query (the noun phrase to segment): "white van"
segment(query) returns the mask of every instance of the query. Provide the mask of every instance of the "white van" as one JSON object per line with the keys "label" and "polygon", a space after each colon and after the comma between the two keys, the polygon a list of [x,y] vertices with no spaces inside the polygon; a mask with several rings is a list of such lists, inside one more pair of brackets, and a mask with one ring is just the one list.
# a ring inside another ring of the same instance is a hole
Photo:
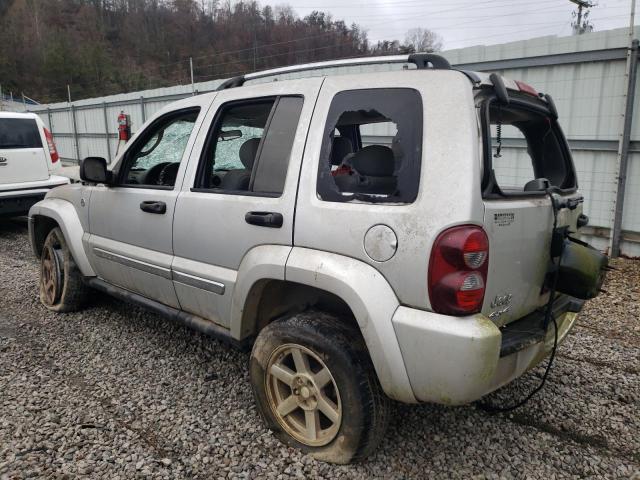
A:
{"label": "white van", "polygon": [[69,183],[69,179],[55,174],[61,168],[61,162],[54,143],[52,135],[37,115],[32,113],[0,112],[0,217],[9,217],[27,214],[31,206],[43,198],[48,191],[55,187]]}

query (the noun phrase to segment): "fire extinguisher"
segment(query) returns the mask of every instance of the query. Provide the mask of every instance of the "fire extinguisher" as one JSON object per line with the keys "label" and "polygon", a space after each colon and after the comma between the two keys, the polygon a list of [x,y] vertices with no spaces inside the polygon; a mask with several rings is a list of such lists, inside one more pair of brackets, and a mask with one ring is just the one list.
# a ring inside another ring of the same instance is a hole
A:
{"label": "fire extinguisher", "polygon": [[124,113],[124,111],[121,111],[118,117],[118,128],[119,140],[125,142],[129,140],[131,136],[131,124],[130,115]]}

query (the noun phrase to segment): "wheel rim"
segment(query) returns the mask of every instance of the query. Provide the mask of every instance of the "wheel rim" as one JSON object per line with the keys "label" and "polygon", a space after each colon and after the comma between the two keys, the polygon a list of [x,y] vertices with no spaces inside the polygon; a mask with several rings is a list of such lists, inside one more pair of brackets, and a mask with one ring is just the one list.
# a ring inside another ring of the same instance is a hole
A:
{"label": "wheel rim", "polygon": [[330,371],[320,357],[307,348],[297,344],[286,344],[277,348],[270,357],[266,374],[267,397],[275,417],[287,433],[300,442],[309,446],[321,446],[331,442],[338,432],[342,418],[342,408],[339,392],[335,381]]}
{"label": "wheel rim", "polygon": [[46,305],[52,306],[56,304],[60,296],[62,284],[62,278],[59,257],[53,246],[48,245],[43,248],[41,263],[41,286],[42,298]]}

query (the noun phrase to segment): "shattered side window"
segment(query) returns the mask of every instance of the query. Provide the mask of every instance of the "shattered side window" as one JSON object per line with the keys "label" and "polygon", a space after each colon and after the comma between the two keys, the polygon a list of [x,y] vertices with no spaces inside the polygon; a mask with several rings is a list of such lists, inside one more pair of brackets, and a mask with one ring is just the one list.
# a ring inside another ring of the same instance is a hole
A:
{"label": "shattered side window", "polygon": [[412,89],[368,89],[339,92],[332,101],[324,131],[318,175],[317,194],[323,200],[340,202],[349,201],[397,203],[412,203],[417,197],[421,164],[422,128],[422,103],[420,94]]}
{"label": "shattered side window", "polygon": [[576,184],[571,163],[570,153],[566,152],[562,147],[559,127],[549,117],[515,105],[506,106],[492,103],[489,112],[489,118],[491,130],[491,164],[497,185],[503,192],[540,192],[536,179],[547,179],[550,185],[564,189],[575,188]]}

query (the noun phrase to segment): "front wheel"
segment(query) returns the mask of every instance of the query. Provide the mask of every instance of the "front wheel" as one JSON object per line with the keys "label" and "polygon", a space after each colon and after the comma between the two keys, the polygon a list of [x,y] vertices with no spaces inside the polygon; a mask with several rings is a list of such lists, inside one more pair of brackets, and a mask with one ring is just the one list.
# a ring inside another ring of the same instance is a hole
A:
{"label": "front wheel", "polygon": [[251,354],[250,373],[255,398],[264,421],[280,440],[312,455],[317,459],[334,463],[347,463],[362,459],[372,452],[383,438],[389,420],[389,401],[382,391],[365,347],[358,331],[349,327],[341,320],[325,313],[310,311],[268,325],[258,335]]}
{"label": "front wheel", "polygon": [[81,309],[86,302],[89,293],[88,288],[83,281],[81,273],[77,267],[69,249],[63,234],[59,227],[51,229],[45,240],[41,256],[40,269],[40,299],[42,304],[50,310],[58,312],[69,312]]}

